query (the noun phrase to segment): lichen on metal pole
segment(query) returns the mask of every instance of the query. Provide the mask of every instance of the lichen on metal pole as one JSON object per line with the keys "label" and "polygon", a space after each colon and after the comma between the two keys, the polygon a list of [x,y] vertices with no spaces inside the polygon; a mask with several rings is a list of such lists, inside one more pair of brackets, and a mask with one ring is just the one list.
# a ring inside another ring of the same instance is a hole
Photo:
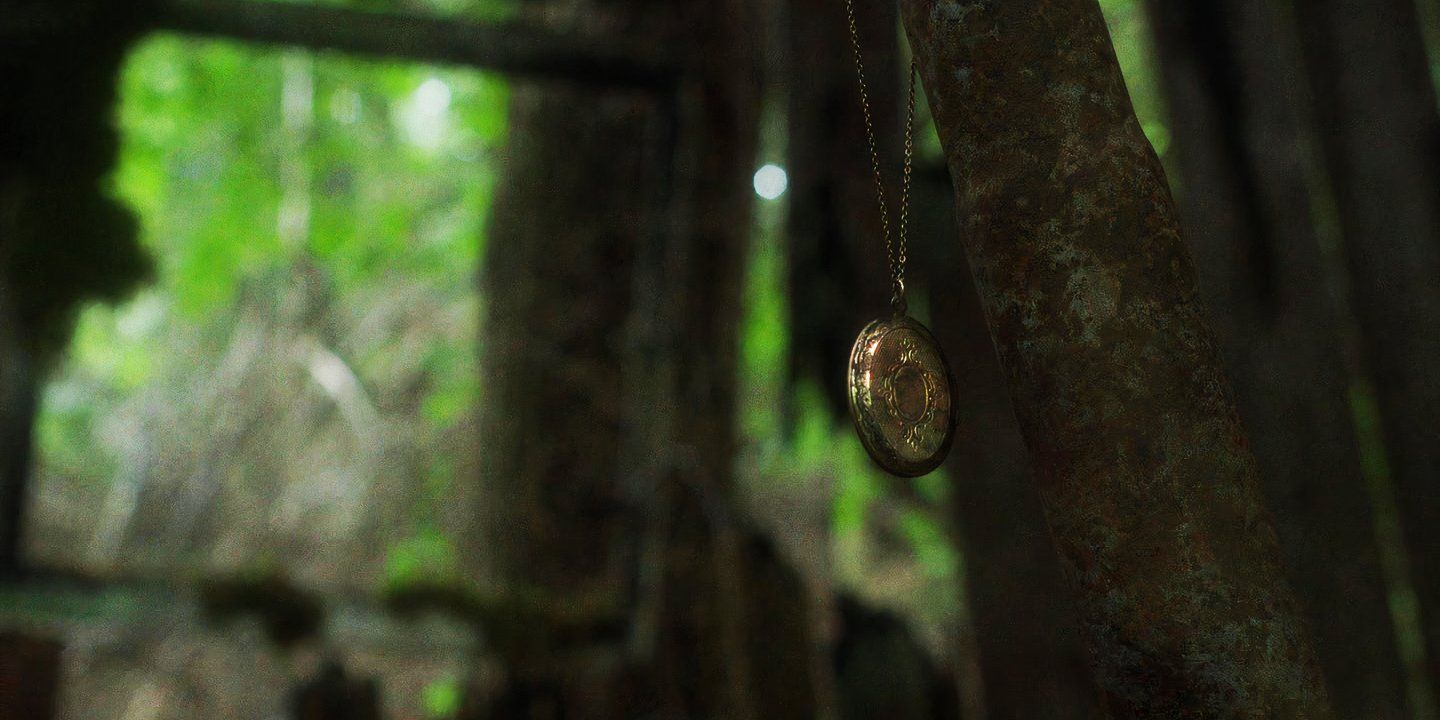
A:
{"label": "lichen on metal pole", "polygon": [[[1192,264],[1181,239],[1176,211],[1159,161],[1137,124],[1096,0],[979,1],[901,0],[902,12],[955,184],[960,232],[1034,466],[1051,533],[1075,592],[1097,680],[1114,717],[1246,717],[1323,719],[1332,717],[1312,650],[1282,574],[1274,531],[1257,493],[1255,465],[1196,294]],[[951,268],[932,268],[938,282]]]}

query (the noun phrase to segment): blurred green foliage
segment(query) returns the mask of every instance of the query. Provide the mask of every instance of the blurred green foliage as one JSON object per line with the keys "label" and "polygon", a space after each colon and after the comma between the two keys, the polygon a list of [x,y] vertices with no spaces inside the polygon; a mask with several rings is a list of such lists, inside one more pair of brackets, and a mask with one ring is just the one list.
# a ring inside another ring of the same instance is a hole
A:
{"label": "blurred green foliage", "polygon": [[436,526],[423,526],[414,536],[393,544],[387,549],[383,592],[393,592],[420,585],[444,585],[448,583],[460,583],[462,579],[454,543]]}
{"label": "blurred green foliage", "polygon": [[[233,301],[238,282],[270,268],[289,266],[306,255],[333,274],[339,290],[384,280],[388,273],[413,273],[453,282],[455,267],[474,267],[489,184],[455,180],[472,174],[480,153],[502,140],[505,85],[484,75],[403,65],[362,62],[351,58],[275,52],[226,43],[157,38],[134,52],[122,79],[122,103],[118,119],[125,138],[115,189],[142,217],[144,241],[161,262],[160,289],[169,291],[183,310],[197,317]],[[302,243],[282,243],[286,190],[304,192],[309,205],[308,230]]]}
{"label": "blurred green foliage", "polygon": [[462,699],[462,688],[459,678],[449,675],[434,680],[426,684],[422,692],[422,700],[426,716],[436,720],[455,717],[461,709]]}
{"label": "blurred green foliage", "polygon": [[[1135,112],[1143,130],[1163,161],[1167,161],[1170,139],[1165,107],[1153,47],[1153,38],[1148,25],[1144,3],[1140,0],[1101,0],[1100,5],[1106,19],[1115,53],[1122,70]],[[1172,184],[1175,176],[1171,173]]]}
{"label": "blurred green foliage", "polygon": [[[375,476],[351,478],[359,486],[388,483],[407,488],[413,520],[385,561],[387,574],[402,574],[443,561],[435,521],[456,486],[457,455],[471,452],[461,431],[479,400],[477,336],[480,302],[474,286],[494,177],[494,153],[504,143],[507,86],[500,78],[477,72],[158,35],[136,46],[124,66],[116,118],[123,142],[111,189],[140,218],[142,243],[156,261],[156,281],[123,306],[91,306],[82,313],[67,357],[46,390],[37,427],[41,493],[50,498],[76,496],[75,488],[107,485],[126,477],[144,487],[215,482],[232,475],[315,477],[353,475],[354,457],[313,458],[331,439],[291,435],[292,451],[257,444],[253,430],[236,435],[245,445],[215,450],[230,469],[171,470],[168,463],[143,459],[213,440],[221,429],[204,424],[251,412],[264,425],[316,416],[315,399],[330,396],[347,421],[373,416],[373,432],[404,438],[414,449],[414,477],[391,477],[397,466],[385,457],[357,466]],[[279,348],[282,355],[240,368],[239,359],[254,345]],[[84,522],[86,517],[47,518],[42,510],[36,526]],[[502,13],[506,3],[464,3]],[[344,402],[360,405],[369,415],[354,415]],[[238,386],[221,389],[227,372]]]}
{"label": "blurred green foliage", "polygon": [[[902,605],[934,630],[954,618],[960,600],[955,572],[959,555],[934,517],[943,513],[946,481],[942,472],[917,480],[897,480],[881,472],[866,454],[847,418],[834,416],[819,387],[806,381],[792,388],[788,381],[789,326],[783,237],[784,199],[758,203],[743,294],[739,425],[748,450],[741,457],[741,473],[758,496],[789,495],[787,506],[823,505],[828,524],[818,530],[826,542],[835,582],[885,605]],[[888,539],[904,545],[908,556],[899,559],[887,552]],[[919,589],[885,580],[898,577],[921,585]],[[918,574],[892,572],[897,565],[915,567]],[[783,122],[767,129],[767,136],[785,132]],[[902,492],[903,483],[911,483],[916,493]],[[775,145],[776,137],[766,137],[766,144]]]}

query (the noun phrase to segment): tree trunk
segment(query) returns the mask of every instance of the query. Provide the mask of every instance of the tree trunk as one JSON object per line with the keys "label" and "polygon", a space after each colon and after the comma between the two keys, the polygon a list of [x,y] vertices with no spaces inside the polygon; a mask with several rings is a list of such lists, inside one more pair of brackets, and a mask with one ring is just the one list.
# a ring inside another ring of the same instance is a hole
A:
{"label": "tree trunk", "polygon": [[1319,657],[1337,710],[1343,718],[1407,718],[1404,671],[1396,645],[1368,495],[1348,401],[1350,381],[1338,326],[1337,299],[1324,290],[1330,286],[1311,214],[1310,182],[1302,142],[1308,133],[1297,113],[1293,88],[1302,81],[1296,48],[1269,4],[1238,1],[1197,4],[1178,0],[1152,0],[1150,6],[1158,38],[1183,197],[1180,205],[1202,289],[1253,442],[1266,499],[1274,511],[1288,574],[1315,635]]}
{"label": "tree trunk", "polygon": [[482,353],[485,394],[481,420],[483,553],[494,564],[486,576],[504,598],[488,632],[516,642],[500,649],[511,675],[498,714],[526,719],[552,702],[566,709],[566,716],[605,717],[607,698],[583,698],[593,672],[607,672],[589,662],[599,648],[613,649],[623,636],[642,510],[623,484],[620,448],[623,432],[620,374],[624,355],[618,336],[634,309],[625,269],[631,266],[642,235],[653,222],[647,192],[656,190],[654,168],[666,162],[656,142],[659,113],[655,101],[628,93],[563,85],[518,85],[512,90],[506,170],[497,188],[481,281],[488,312]]}
{"label": "tree trunk", "polygon": [[[487,313],[483,331],[480,496],[481,554],[491,565],[484,574],[499,601],[486,629],[505,665],[507,679],[489,712],[493,718],[604,718],[618,715],[626,703],[631,661],[623,648],[630,621],[645,503],[630,483],[625,372],[628,355],[624,331],[645,308],[631,278],[641,249],[660,224],[655,197],[662,196],[671,150],[667,146],[664,97],[633,91],[566,83],[517,83],[511,90],[508,145],[495,198],[480,279]],[[650,5],[640,1],[623,3],[570,3],[595,33],[634,33]],[[563,8],[550,4],[531,21],[564,23]]]}
{"label": "tree trunk", "polygon": [[[1080,638],[1074,604],[1067,594],[1056,553],[1050,542],[1029,459],[962,249],[955,241],[956,223],[951,181],[943,167],[917,169],[914,188],[915,280],[928,279],[933,330],[947,351],[960,397],[957,435],[945,468],[950,477],[955,528],[963,554],[970,611],[978,647],[984,699],[989,718],[1095,718],[1098,696]],[[944,269],[930,279],[924,268]]]}
{"label": "tree trunk", "polygon": [[1083,630],[1109,711],[1119,717],[1331,717],[1315,660],[1282,572],[1273,528],[1260,502],[1254,463],[1194,289],[1193,275],[1160,163],[1136,122],[1096,1],[964,4],[957,0],[904,0],[902,10],[955,181],[961,234],[1031,458],[1052,536],[1078,596]]}
{"label": "tree trunk", "polygon": [[1374,380],[1381,427],[1423,621],[1431,683],[1440,683],[1440,482],[1440,448],[1435,429],[1440,419],[1440,116],[1412,1],[1314,0],[1297,13],[1321,144],[1335,192],[1366,367]]}
{"label": "tree trunk", "polygon": [[617,338],[633,310],[625,269],[632,265],[640,236],[649,225],[647,190],[655,189],[653,168],[664,161],[655,142],[658,113],[653,101],[631,94],[566,86],[517,85],[512,92],[506,170],[497,187],[482,279],[488,314],[485,326],[482,473],[488,551],[496,564],[496,580],[521,603],[530,599],[612,618],[624,611],[638,510],[626,495],[620,466],[622,345]]}

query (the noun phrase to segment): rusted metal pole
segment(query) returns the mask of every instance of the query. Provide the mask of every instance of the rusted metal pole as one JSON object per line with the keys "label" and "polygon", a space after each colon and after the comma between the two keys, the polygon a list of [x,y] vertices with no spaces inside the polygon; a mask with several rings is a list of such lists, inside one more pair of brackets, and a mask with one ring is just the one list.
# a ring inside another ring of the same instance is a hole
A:
{"label": "rusted metal pole", "polygon": [[1275,534],[1257,493],[1255,465],[1195,291],[1192,263],[1182,243],[1175,208],[1161,166],[1136,121],[1096,0],[996,1],[901,0],[903,14],[956,186],[961,233],[1035,470],[1052,537],[1074,587],[1097,680],[1114,717],[1247,717],[1323,719],[1333,717],[1292,594],[1282,579]]}

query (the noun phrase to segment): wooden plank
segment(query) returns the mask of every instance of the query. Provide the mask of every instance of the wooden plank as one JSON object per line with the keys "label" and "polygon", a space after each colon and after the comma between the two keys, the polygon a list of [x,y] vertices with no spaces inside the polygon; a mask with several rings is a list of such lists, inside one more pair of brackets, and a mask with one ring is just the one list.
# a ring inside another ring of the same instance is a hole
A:
{"label": "wooden plank", "polygon": [[[253,0],[154,0],[144,11],[125,17],[125,26],[182,33],[315,50],[334,50],[379,58],[460,65],[529,78],[564,79],[584,84],[668,91],[681,73],[680,59],[657,44],[632,37],[601,37],[562,32],[526,23],[482,23],[413,14],[361,12],[357,10]],[[8,45],[41,45],[59,41],[86,27],[115,21],[105,14],[25,2],[11,12],[0,14],[0,38]]]}
{"label": "wooden plank", "polygon": [[[176,617],[206,617],[199,590],[187,584],[148,580],[106,581],[65,577],[32,577],[23,581],[0,582],[0,627],[19,632],[59,636],[72,629],[97,626],[141,626],[172,623]],[[325,616],[317,632],[319,640],[337,647],[386,648],[402,652],[476,652],[483,639],[470,620],[437,608],[400,613],[374,600],[351,596],[320,596]],[[214,619],[210,621],[223,626],[229,619]]]}
{"label": "wooden plank", "polygon": [[667,53],[627,39],[584,36],[518,23],[487,24],[410,14],[373,13],[340,8],[247,0],[158,0],[149,25],[159,29],[252,42],[293,46],[316,50],[331,50],[388,58],[470,66],[519,76],[570,80],[589,84],[664,89],[671,85],[678,74],[678,62]]}

